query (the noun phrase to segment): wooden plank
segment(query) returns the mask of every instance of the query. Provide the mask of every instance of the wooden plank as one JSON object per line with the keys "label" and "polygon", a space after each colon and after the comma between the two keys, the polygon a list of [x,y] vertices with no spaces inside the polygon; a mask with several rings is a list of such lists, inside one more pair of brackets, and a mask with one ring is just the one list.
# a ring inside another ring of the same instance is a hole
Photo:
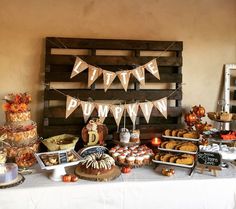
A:
{"label": "wooden plank", "polygon": [[[124,94],[124,90],[115,89],[109,90],[105,93],[103,89],[97,89],[96,91],[92,91],[88,89],[60,89],[61,92],[67,95],[69,95],[73,97],[78,98],[81,100],[88,100],[88,98],[92,98],[94,100],[126,100],[126,102],[132,101],[133,99],[137,98],[141,101],[150,100],[156,100],[169,96],[168,100],[169,99],[176,100],[181,100],[182,98],[182,91],[181,89],[177,90],[173,89],[158,89],[148,90],[136,91],[131,89],[127,90]],[[46,89],[44,93],[46,101],[47,100],[66,100],[66,97],[58,92],[52,89],[48,91]]]}
{"label": "wooden plank", "polygon": [[180,41],[163,41],[141,40],[125,40],[103,39],[90,39],[74,38],[52,37],[47,37],[46,40],[47,45],[52,48],[59,48],[80,49],[105,49],[110,50],[114,49],[119,50],[145,50],[162,51],[167,49],[168,47],[168,51],[182,51],[183,47],[183,43]]}
{"label": "wooden plank", "polygon": [[[50,65],[50,72],[67,72],[71,73],[72,72],[73,66],[71,65]],[[105,66],[101,65],[98,67],[101,67],[103,69],[115,72],[116,71],[120,69],[125,69],[130,70],[135,68],[135,66],[131,65],[107,65]],[[178,73],[178,67],[174,66],[158,66],[159,72],[160,74],[165,73]],[[80,74],[80,75],[84,73],[85,74],[87,74],[87,69]]]}
{"label": "wooden plank", "polygon": [[[81,135],[81,131],[84,126],[80,126],[76,125],[72,126],[62,125],[64,126],[48,126],[44,127],[43,137],[45,138],[46,137],[54,136],[56,135],[65,133],[70,134],[74,134],[79,136]],[[142,131],[140,132],[147,133],[147,131],[150,133],[162,133],[163,131],[164,130],[170,128],[177,128],[181,126],[178,124],[160,124],[154,125],[146,124],[144,125],[138,125],[140,126],[136,128],[138,128]],[[109,131],[109,133],[113,133],[116,132],[117,128],[115,124],[113,125],[108,127]],[[132,129],[132,125],[126,127],[129,129]]]}
{"label": "wooden plank", "polygon": [[[49,111],[48,111],[44,113],[44,117],[51,118],[65,118],[65,111],[66,107],[65,106],[61,106],[59,107],[50,107]],[[168,107],[168,111],[167,109],[168,115],[170,117],[178,117],[182,115],[182,108],[180,107]],[[64,119],[69,121],[70,119],[77,120],[81,120],[82,116],[83,116],[81,108],[79,107],[68,117],[70,118]],[[159,111],[155,108],[153,108],[152,112],[151,117],[160,117],[162,116]],[[94,110],[92,114],[91,113],[91,117],[97,117],[97,110]],[[138,115],[139,116],[143,116],[143,114],[139,108]],[[107,117],[113,117],[113,116],[110,111]]]}
{"label": "wooden plank", "polygon": [[[82,73],[77,76],[73,77],[72,79],[70,78],[71,72],[46,72],[45,75],[45,82],[83,82],[88,80],[88,76],[87,73]],[[182,74],[169,74],[165,73],[161,74],[160,72],[160,80],[157,79],[152,75],[148,72],[146,70],[145,78],[145,82],[165,83],[181,83],[182,81]],[[131,76],[130,81],[130,83],[132,83],[137,80],[133,77],[135,76]],[[99,77],[102,78],[102,76]]]}
{"label": "wooden plank", "polygon": [[[66,118],[68,119],[62,118],[48,118],[48,122],[49,126],[62,125],[85,125],[84,120],[82,117],[73,117],[71,118]],[[153,117],[153,115],[150,119],[149,124],[155,124],[162,123],[160,124],[176,123],[178,117],[168,117],[166,120],[165,118],[160,116],[158,117]],[[104,122],[107,126],[114,125],[115,123],[115,121],[113,117],[107,117]],[[146,124],[146,121],[144,117],[139,117],[140,123],[141,124]],[[126,125],[128,125],[132,126],[132,121],[127,117],[126,121]],[[124,119],[122,118],[120,125],[122,126],[123,124]]]}
{"label": "wooden plank", "polygon": [[[142,57],[135,57],[129,56],[131,57],[123,56],[79,56],[81,59],[88,63],[88,64],[97,66],[104,65],[144,65],[156,57],[146,57],[148,56]],[[46,64],[63,65],[74,65],[75,61],[75,56],[69,55],[48,55],[46,58]],[[181,66],[182,64],[182,58],[180,57],[159,57],[157,61],[159,66]]]}

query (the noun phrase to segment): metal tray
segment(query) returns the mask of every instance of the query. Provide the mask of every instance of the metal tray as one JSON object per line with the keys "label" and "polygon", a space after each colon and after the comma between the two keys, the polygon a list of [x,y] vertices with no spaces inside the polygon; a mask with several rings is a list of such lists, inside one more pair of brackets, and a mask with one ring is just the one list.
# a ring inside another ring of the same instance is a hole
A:
{"label": "metal tray", "polygon": [[197,154],[198,151],[192,152],[179,150],[171,149],[160,148],[159,146],[158,150],[163,151],[173,152],[180,153],[193,154],[193,155]]}
{"label": "metal tray", "polygon": [[177,166],[177,167],[188,168],[192,168],[194,165],[194,163],[191,165],[178,164],[174,163],[166,162],[155,160],[153,159],[152,161],[155,163],[166,165]]}
{"label": "metal tray", "polygon": [[180,140],[191,141],[199,142],[200,139],[187,138],[181,137],[170,136],[162,135],[163,138],[174,139]]}

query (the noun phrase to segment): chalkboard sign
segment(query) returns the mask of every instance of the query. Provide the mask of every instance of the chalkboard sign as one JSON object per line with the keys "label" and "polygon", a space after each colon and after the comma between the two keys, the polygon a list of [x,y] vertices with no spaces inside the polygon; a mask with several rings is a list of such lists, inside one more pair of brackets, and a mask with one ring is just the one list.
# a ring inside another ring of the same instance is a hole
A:
{"label": "chalkboard sign", "polygon": [[66,152],[63,152],[59,153],[59,160],[60,164],[65,163],[67,163],[68,162],[67,157],[67,153]]}
{"label": "chalkboard sign", "polygon": [[107,151],[108,149],[106,147],[100,146],[93,146],[91,147],[85,148],[80,151],[81,158],[82,157],[84,157],[90,154],[97,153],[103,153]]}
{"label": "chalkboard sign", "polygon": [[198,159],[198,163],[201,164],[208,166],[219,166],[221,164],[221,160],[222,158],[221,154],[213,152],[204,152],[202,151],[197,154]]}

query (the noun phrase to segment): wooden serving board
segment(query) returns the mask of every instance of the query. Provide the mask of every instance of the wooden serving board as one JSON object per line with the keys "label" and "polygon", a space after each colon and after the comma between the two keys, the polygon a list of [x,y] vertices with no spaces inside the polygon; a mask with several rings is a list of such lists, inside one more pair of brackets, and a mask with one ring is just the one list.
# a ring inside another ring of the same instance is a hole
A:
{"label": "wooden serving board", "polygon": [[75,170],[75,174],[80,178],[85,180],[94,181],[102,181],[104,182],[113,180],[118,177],[119,177],[121,173],[120,169],[116,166],[110,171],[104,174],[95,175],[84,173],[81,169],[80,165],[78,166],[77,166]]}

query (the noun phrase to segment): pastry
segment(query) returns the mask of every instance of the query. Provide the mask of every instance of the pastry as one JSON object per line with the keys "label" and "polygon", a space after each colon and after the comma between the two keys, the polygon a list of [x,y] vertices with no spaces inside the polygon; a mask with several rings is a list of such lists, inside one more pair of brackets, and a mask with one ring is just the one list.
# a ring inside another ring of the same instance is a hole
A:
{"label": "pastry", "polygon": [[166,149],[172,149],[177,145],[177,141],[172,140],[168,142],[165,146]]}
{"label": "pastry", "polygon": [[167,129],[166,131],[165,129],[164,135],[167,136],[171,136],[171,132],[173,132],[169,129]]}
{"label": "pastry", "polygon": [[88,155],[85,158],[84,156],[84,160],[80,165],[80,167],[84,173],[96,175],[103,174],[108,172],[113,169],[114,165],[115,167],[115,163],[114,159],[107,154],[103,153],[95,153]]}

